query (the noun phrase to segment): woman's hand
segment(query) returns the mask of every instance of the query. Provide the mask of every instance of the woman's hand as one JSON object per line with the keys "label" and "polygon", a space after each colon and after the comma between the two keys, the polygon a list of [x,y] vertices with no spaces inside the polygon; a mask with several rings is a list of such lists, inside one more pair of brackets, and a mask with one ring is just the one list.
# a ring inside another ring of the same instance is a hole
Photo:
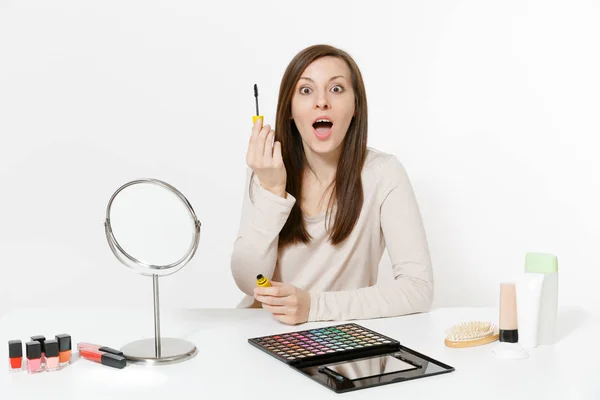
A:
{"label": "woman's hand", "polygon": [[270,125],[266,125],[262,128],[262,119],[258,118],[254,124],[249,142],[246,158],[247,165],[254,171],[258,178],[262,187],[271,192],[282,197],[286,198],[286,172],[282,157],[281,148],[281,143],[277,141],[273,143],[275,131],[271,129]]}
{"label": "woman's hand", "polygon": [[254,289],[254,298],[262,303],[262,307],[273,314],[274,318],[284,323],[292,325],[307,322],[310,309],[310,294],[306,291],[289,284],[271,281],[272,287],[258,287]]}

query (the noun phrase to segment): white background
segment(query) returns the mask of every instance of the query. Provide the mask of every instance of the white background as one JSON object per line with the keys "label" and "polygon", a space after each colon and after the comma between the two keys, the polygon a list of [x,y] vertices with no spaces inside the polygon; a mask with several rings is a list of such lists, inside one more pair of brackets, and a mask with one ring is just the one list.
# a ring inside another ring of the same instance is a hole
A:
{"label": "white background", "polygon": [[[297,1],[56,1],[0,0],[0,315],[16,307],[61,306],[152,306],[151,278],[139,276],[119,263],[110,251],[103,230],[105,208],[112,193],[125,182],[146,176],[165,180],[182,191],[191,202],[202,224],[202,237],[197,255],[183,270],[160,281],[163,307],[235,307],[242,296],[230,276],[229,259],[238,227],[245,175],[245,153],[254,108],[253,83],[259,84],[261,111],[267,122],[273,123],[281,75],[291,58],[308,44],[329,43],[350,52],[363,71],[369,104],[369,146],[398,155],[412,179],[427,230],[435,273],[435,307],[497,305],[499,282],[513,280],[522,270],[526,251],[550,252],[559,256],[561,304],[577,304],[599,314],[600,177],[599,143],[600,77],[600,5],[593,1],[432,1],[425,2]],[[386,253],[382,263],[382,278],[390,271]]]}

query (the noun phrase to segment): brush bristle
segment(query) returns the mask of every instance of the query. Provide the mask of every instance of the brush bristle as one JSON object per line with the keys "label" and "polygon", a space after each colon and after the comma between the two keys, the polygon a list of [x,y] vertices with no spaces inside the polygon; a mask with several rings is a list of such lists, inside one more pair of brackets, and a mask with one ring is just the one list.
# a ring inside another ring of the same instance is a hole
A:
{"label": "brush bristle", "polygon": [[453,341],[464,341],[475,340],[492,335],[497,331],[497,326],[487,321],[469,321],[467,322],[463,322],[455,325],[446,331],[447,339]]}

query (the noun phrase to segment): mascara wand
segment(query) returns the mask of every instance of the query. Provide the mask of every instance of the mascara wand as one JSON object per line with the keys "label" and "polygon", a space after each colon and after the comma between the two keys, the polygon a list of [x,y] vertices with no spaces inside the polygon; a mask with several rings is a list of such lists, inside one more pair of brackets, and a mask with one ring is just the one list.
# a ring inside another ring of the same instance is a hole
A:
{"label": "mascara wand", "polygon": [[263,119],[263,115],[262,117],[259,112],[258,97],[258,89],[257,84],[254,84],[254,93],[256,110],[256,114],[257,115],[253,116],[253,124],[257,122],[255,121],[258,119]]}
{"label": "mascara wand", "polygon": [[257,84],[254,84],[254,92],[256,108],[256,114],[257,116],[261,114],[259,112],[258,97],[258,89]]}

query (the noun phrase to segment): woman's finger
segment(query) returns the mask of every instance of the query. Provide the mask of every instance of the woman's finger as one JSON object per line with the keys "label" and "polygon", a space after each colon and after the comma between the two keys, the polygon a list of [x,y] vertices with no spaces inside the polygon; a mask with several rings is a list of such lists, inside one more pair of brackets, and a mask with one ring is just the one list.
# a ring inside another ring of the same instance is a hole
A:
{"label": "woman's finger", "polygon": [[262,308],[274,314],[287,314],[288,311],[286,306],[273,306],[266,303],[262,303]]}
{"label": "woman's finger", "polygon": [[273,314],[273,317],[277,320],[288,325],[296,325],[296,321],[295,317],[289,315],[283,314]]}
{"label": "woman's finger", "polygon": [[273,288],[277,290],[277,296],[282,297],[284,297],[292,295],[295,293],[295,286],[291,285],[291,284],[275,282],[271,282]]}
{"label": "woman's finger", "polygon": [[255,152],[256,160],[258,160],[262,159],[264,154],[265,148],[265,144],[267,135],[270,131],[270,127],[269,125],[265,125],[260,131],[254,143]]}
{"label": "woman's finger", "polygon": [[251,134],[249,140],[249,146],[252,146],[256,140],[256,139],[262,128],[262,119],[258,118],[253,125],[251,132]]}
{"label": "woman's finger", "polygon": [[271,129],[267,136],[265,143],[263,156],[267,159],[269,159],[269,160],[273,158],[273,140],[275,131]]}
{"label": "woman's finger", "polygon": [[277,286],[274,286],[270,287],[258,287],[254,288],[254,291],[255,295],[272,296],[280,296],[280,290],[281,288]]}
{"label": "woman's finger", "polygon": [[266,304],[276,306],[281,306],[286,305],[286,297],[266,296],[258,295],[254,295],[255,299],[264,304]]}
{"label": "woman's finger", "polygon": [[274,165],[283,165],[283,162],[281,148],[281,142],[277,141],[275,141],[273,147],[273,159]]}

